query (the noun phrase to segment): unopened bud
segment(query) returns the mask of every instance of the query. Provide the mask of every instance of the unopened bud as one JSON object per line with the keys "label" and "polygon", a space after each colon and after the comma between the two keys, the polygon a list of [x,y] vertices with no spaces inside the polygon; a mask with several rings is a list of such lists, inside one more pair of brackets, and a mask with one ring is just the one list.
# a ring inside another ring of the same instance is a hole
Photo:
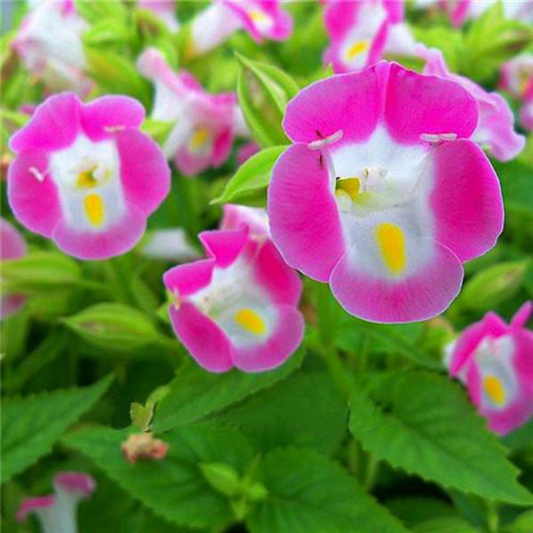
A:
{"label": "unopened bud", "polygon": [[147,433],[142,433],[130,435],[127,440],[122,443],[121,448],[125,458],[129,462],[134,464],[139,460],[149,460],[151,461],[164,459],[168,452],[169,445],[160,439],[154,438],[152,432],[145,432]]}

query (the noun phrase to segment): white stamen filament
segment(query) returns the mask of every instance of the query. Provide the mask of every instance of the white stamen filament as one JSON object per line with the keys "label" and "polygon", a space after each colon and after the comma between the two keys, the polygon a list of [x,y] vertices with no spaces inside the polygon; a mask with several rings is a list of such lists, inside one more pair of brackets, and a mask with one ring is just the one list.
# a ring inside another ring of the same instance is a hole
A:
{"label": "white stamen filament", "polygon": [[308,144],[308,148],[312,150],[322,150],[328,145],[333,144],[339,140],[343,137],[343,130],[339,130],[332,134],[327,137],[313,141]]}
{"label": "white stamen filament", "polygon": [[41,173],[38,169],[34,167],[30,167],[29,170],[30,173],[40,182],[44,182],[47,172],[43,173]]}
{"label": "white stamen filament", "polygon": [[424,142],[428,142],[433,144],[437,144],[443,141],[453,141],[457,140],[457,133],[447,133],[433,134],[425,133],[420,135],[420,140]]}

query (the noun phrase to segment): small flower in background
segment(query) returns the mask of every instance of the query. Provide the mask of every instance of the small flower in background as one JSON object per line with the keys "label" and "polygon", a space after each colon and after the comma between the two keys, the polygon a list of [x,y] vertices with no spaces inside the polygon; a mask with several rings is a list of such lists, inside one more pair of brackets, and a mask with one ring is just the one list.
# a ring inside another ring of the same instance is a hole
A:
{"label": "small flower in background", "polygon": [[523,53],[502,65],[500,80],[500,87],[522,102],[522,107],[520,113],[520,121],[523,127],[528,130],[533,130],[533,54],[529,53]]}
{"label": "small flower in background", "polygon": [[164,459],[168,453],[169,445],[162,440],[154,438],[152,432],[143,432],[145,433],[134,434],[130,435],[127,440],[123,442],[121,447],[125,458],[129,463],[134,464],[140,460],[146,460],[151,461]]}
{"label": "small flower in background", "polygon": [[188,242],[186,231],[181,228],[171,228],[152,231],[148,234],[145,241],[141,244],[140,253],[144,257],[181,263],[200,258],[199,252]]}
{"label": "small flower in background", "polygon": [[257,240],[266,239],[270,238],[270,233],[267,212],[263,209],[231,204],[225,204],[223,216],[220,225],[220,230],[236,230],[246,228],[250,231],[250,235]]}
{"label": "small flower in background", "polygon": [[271,240],[265,238],[264,234],[257,235],[255,222],[249,225],[245,217],[240,218],[236,212],[226,208],[225,225],[240,229],[207,231],[200,234],[200,239],[207,253],[208,258],[171,269],[164,276],[164,283],[175,299],[169,308],[172,325],[177,336],[201,367],[212,372],[225,372],[235,367],[248,372],[259,372],[269,370],[282,364],[298,347],[302,340],[304,328],[303,318],[297,308],[302,289],[301,282],[296,272],[286,265]]}
{"label": "small flower in background", "polygon": [[141,9],[145,9],[152,12],[165,23],[168,29],[172,32],[176,32],[181,28],[175,12],[175,0],[138,0],[138,5]]}
{"label": "small flower in background", "polygon": [[237,162],[238,166],[240,166],[254,155],[260,151],[260,146],[256,142],[252,141],[243,145],[237,152]]}
{"label": "small flower in background", "polygon": [[498,178],[482,150],[469,140],[478,124],[478,105],[472,96],[457,83],[412,72],[394,63],[381,62],[359,73],[338,75],[315,83],[301,91],[288,105],[284,120],[284,130],[294,143],[277,161],[268,192],[268,211],[273,239],[287,263],[315,280],[330,283],[334,295],[347,312],[364,319],[377,322],[406,322],[428,319],[444,311],[458,294],[463,280],[463,263],[481,255],[494,246],[503,227],[503,206]]}
{"label": "small flower in background", "polygon": [[9,147],[18,155],[9,167],[8,182],[8,200],[15,215],[21,223],[33,232],[52,239],[67,254],[83,259],[103,259],[125,253],[135,245],[144,233],[147,218],[161,203],[167,195],[170,187],[170,170],[161,151],[155,142],[139,131],[144,115],[144,109],[136,100],[123,96],[106,96],[84,105],[74,93],[64,93],[49,98],[39,107],[27,125],[14,134]]}
{"label": "small flower in background", "polygon": [[440,0],[439,4],[442,10],[448,14],[453,25],[457,28],[469,20],[478,18],[498,1],[502,2],[504,14],[509,19],[521,20],[529,23],[533,22],[533,0],[528,0]]}
{"label": "small flower in background", "polygon": [[191,74],[182,71],[179,75],[173,72],[159,51],[152,48],[145,50],[138,61],[138,70],[155,84],[155,101],[151,115],[153,119],[176,123],[162,147],[168,159],[172,158],[178,169],[187,176],[195,176],[211,166],[217,167],[224,163],[230,152],[233,142],[236,113],[236,95],[232,93],[213,95],[206,92]]}
{"label": "small flower in background", "polygon": [[384,53],[393,53],[399,55],[411,55],[415,42],[404,22],[404,5],[403,1],[392,2],[384,0],[365,0],[358,2],[347,2],[339,0],[328,0],[326,4],[325,15],[325,24],[330,40],[330,45],[326,51],[324,57],[326,63],[332,63],[335,72],[348,72],[360,70],[380,59]]}
{"label": "small flower in background", "polygon": [[55,495],[29,498],[23,501],[17,514],[17,519],[21,522],[25,521],[29,514],[36,514],[42,528],[42,533],[74,533],[78,532],[76,513],[80,500],[90,497],[95,489],[95,480],[87,474],[75,472],[60,472],[54,479]]}
{"label": "small flower in background", "polygon": [[417,45],[417,54],[426,61],[422,74],[435,76],[456,82],[469,92],[478,104],[479,120],[478,125],[471,138],[475,142],[483,147],[487,147],[492,155],[500,161],[508,161],[515,158],[523,149],[525,145],[525,138],[514,131],[514,114],[505,99],[496,92],[489,92],[467,78],[450,72],[440,50],[436,49],[428,49],[422,45]]}
{"label": "small flower in background", "polygon": [[92,86],[92,82],[85,76],[86,62],[82,39],[83,34],[88,27],[86,21],[76,13],[74,0],[58,0],[56,1],[36,1],[30,3],[31,10],[23,21],[16,37],[13,42],[13,46],[26,68],[40,80],[42,80],[50,91],[72,90],[81,95],[87,94]]}
{"label": "small flower in background", "polygon": [[499,434],[505,434],[525,423],[533,414],[533,332],[525,328],[533,309],[531,302],[527,302],[516,314],[508,326],[496,313],[490,312],[479,322],[472,325],[463,332],[457,340],[447,347],[446,361],[451,376],[459,378],[466,386],[471,399],[481,415],[487,418],[491,430]]}
{"label": "small flower in background", "polygon": [[208,52],[225,42],[232,34],[241,29],[245,29],[256,42],[261,43],[266,39],[281,41],[286,40],[292,32],[292,18],[280,8],[281,0],[215,0],[210,6],[196,16],[192,24],[189,44],[187,48],[187,56],[192,57]]}
{"label": "small flower in background", "polygon": [[525,129],[529,131],[533,131],[533,82],[525,96],[524,103],[521,109],[520,114],[520,121],[522,125]]}
{"label": "small flower in background", "polygon": [[[27,254],[27,248],[26,243],[23,237],[17,229],[5,220],[0,218],[0,262],[21,258]],[[18,294],[2,294],[0,297],[0,320],[2,320],[18,311],[23,306],[26,301],[26,297]]]}

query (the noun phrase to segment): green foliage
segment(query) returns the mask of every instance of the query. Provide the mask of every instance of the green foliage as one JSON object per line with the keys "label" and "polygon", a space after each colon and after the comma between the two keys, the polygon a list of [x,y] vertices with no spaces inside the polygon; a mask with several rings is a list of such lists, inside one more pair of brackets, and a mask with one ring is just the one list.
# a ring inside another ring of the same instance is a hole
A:
{"label": "green foliage", "polygon": [[522,505],[533,505],[533,496],[516,481],[518,471],[505,457],[506,452],[494,436],[486,430],[484,421],[476,415],[458,387],[446,379],[429,373],[416,372],[396,375],[395,379],[388,381],[386,387],[376,388],[372,397],[359,390],[355,390],[350,400],[350,431],[360,441],[365,450],[397,467],[448,487],[452,487],[490,499]]}
{"label": "green foliage", "polygon": [[41,457],[50,452],[54,444],[65,430],[75,422],[95,404],[108,388],[112,380],[109,376],[91,387],[68,390],[63,390],[33,395],[23,398],[4,399],[2,411],[2,467],[1,478],[3,483],[32,465]]}

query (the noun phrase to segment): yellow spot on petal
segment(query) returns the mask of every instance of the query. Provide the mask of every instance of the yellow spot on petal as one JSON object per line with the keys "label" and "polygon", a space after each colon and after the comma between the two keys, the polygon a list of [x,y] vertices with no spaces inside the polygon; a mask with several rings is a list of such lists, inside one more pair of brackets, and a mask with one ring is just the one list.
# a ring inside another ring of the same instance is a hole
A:
{"label": "yellow spot on petal", "polygon": [[336,185],[336,195],[345,194],[349,196],[351,200],[355,202],[360,192],[360,182],[359,178],[346,178],[337,180]]}
{"label": "yellow spot on petal", "polygon": [[247,308],[243,308],[235,314],[235,320],[238,325],[247,331],[253,334],[258,335],[263,335],[266,331],[266,326],[265,322],[258,313],[251,309]]}
{"label": "yellow spot on petal", "polygon": [[206,127],[200,127],[195,130],[191,136],[189,143],[189,147],[192,152],[196,151],[204,145],[210,140],[210,130]]}
{"label": "yellow spot on petal", "polygon": [[98,227],[102,225],[104,220],[104,204],[102,199],[99,195],[95,194],[90,194],[85,197],[84,205],[85,207],[85,212],[89,221],[94,227]]}
{"label": "yellow spot on petal", "polygon": [[405,268],[406,264],[406,257],[405,236],[401,228],[394,224],[390,223],[383,223],[378,226],[376,230],[376,238],[385,264],[389,271],[394,274],[401,274]]}
{"label": "yellow spot on petal", "polygon": [[487,376],[483,381],[483,386],[486,393],[490,398],[495,405],[502,406],[505,402],[505,391],[504,387],[502,383],[497,377],[493,376]]}
{"label": "yellow spot on petal", "polygon": [[367,51],[369,47],[368,41],[360,41],[351,45],[348,49],[346,55],[347,59],[350,61],[354,59],[358,56]]}
{"label": "yellow spot on petal", "polygon": [[95,167],[89,170],[82,172],[78,174],[76,186],[80,188],[91,188],[95,187],[98,183],[94,176]]}
{"label": "yellow spot on petal", "polygon": [[268,19],[267,15],[263,12],[259,10],[253,10],[249,12],[249,15],[252,21],[256,23],[260,23],[265,21]]}

